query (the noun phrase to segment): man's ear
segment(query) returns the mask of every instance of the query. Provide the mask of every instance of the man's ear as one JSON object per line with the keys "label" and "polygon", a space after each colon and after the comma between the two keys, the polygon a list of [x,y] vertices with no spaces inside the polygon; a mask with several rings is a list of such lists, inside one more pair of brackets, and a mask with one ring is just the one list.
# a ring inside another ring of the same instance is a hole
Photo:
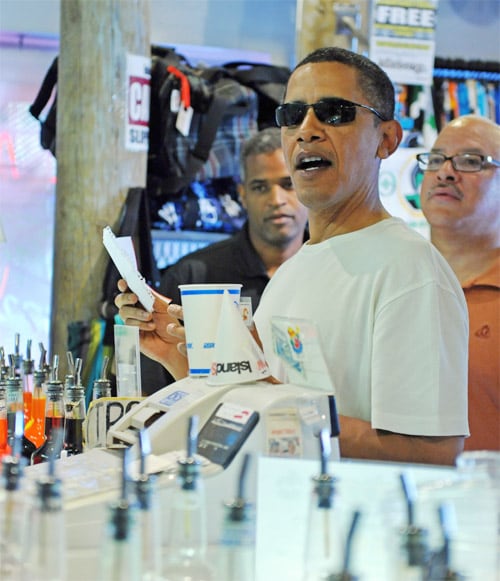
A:
{"label": "man's ear", "polygon": [[243,208],[247,209],[246,206],[246,192],[244,187],[243,184],[239,183],[237,185],[237,189],[239,197],[239,199]]}
{"label": "man's ear", "polygon": [[402,139],[403,133],[402,128],[399,122],[395,120],[381,122],[382,136],[379,146],[377,150],[377,154],[380,159],[386,159],[397,149]]}

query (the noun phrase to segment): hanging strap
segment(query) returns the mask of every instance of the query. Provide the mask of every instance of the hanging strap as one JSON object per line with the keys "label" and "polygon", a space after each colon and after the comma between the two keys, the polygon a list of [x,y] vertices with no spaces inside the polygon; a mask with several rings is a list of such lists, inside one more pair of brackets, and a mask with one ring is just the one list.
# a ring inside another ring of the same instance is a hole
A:
{"label": "hanging strap", "polygon": [[58,57],[55,57],[44,78],[37,95],[33,103],[29,108],[29,112],[37,119],[49,101],[51,97],[54,88],[57,82],[57,74]]}

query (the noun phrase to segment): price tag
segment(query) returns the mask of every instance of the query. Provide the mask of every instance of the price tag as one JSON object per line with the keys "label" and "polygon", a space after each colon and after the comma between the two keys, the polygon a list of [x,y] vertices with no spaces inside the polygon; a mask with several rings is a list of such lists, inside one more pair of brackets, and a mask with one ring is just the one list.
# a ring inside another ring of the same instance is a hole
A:
{"label": "price tag", "polygon": [[175,113],[179,112],[180,108],[181,101],[180,96],[180,92],[178,89],[174,89],[171,91],[170,100],[170,111],[174,113]]}
{"label": "price tag", "polygon": [[193,108],[191,107],[185,108],[183,105],[177,115],[176,124],[176,128],[180,133],[186,137],[189,135],[190,127],[193,115]]}

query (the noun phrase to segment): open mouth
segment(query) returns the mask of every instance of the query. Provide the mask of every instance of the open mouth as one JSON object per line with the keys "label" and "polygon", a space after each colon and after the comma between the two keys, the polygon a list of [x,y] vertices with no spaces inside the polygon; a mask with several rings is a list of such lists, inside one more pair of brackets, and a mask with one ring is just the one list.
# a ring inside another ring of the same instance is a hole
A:
{"label": "open mouth", "polygon": [[319,156],[308,156],[302,158],[298,161],[296,165],[296,169],[300,171],[309,171],[332,166],[331,162]]}

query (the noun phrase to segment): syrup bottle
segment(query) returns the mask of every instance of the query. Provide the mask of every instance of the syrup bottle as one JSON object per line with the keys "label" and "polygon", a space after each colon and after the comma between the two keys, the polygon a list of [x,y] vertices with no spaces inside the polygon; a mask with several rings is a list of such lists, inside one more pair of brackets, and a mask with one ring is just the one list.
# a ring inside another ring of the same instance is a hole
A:
{"label": "syrup bottle", "polygon": [[16,415],[14,444],[12,454],[4,456],[2,460],[2,479],[0,511],[0,579],[17,579],[21,570],[23,548],[27,531],[27,514],[28,504],[26,500],[26,493],[21,486],[21,480],[24,462],[20,455],[23,433],[23,411],[18,411]]}
{"label": "syrup bottle", "polygon": [[11,449],[8,440],[8,430],[7,417],[6,398],[5,391],[4,380],[0,380],[0,458],[7,455],[10,455]]}
{"label": "syrup bottle", "polygon": [[206,508],[203,483],[200,474],[200,461],[196,459],[198,416],[191,416],[189,422],[186,453],[186,457],[178,460],[178,485],[173,491],[170,509],[169,528],[167,537],[168,549],[162,576],[165,581],[183,581],[187,579],[199,581],[211,581],[215,579],[215,574],[206,557],[207,541]]}
{"label": "syrup bottle", "polygon": [[35,501],[29,513],[29,526],[23,552],[23,562],[22,581],[67,581],[67,560],[65,522],[62,498],[62,483],[55,473],[55,459],[60,456],[62,446],[63,434],[61,428],[54,428],[52,432],[53,443],[48,459],[48,473],[36,481],[36,490]]}
{"label": "syrup bottle", "polygon": [[46,382],[45,433],[46,439],[43,445],[34,452],[31,457],[31,464],[37,464],[48,461],[52,454],[56,454],[56,458],[60,457],[61,449],[54,438],[54,430],[58,429],[64,431],[64,419],[65,415],[64,408],[64,385],[62,381],[58,380],[58,355],[54,355],[52,371],[50,380]]}
{"label": "syrup bottle", "polygon": [[313,477],[313,485],[308,517],[308,523],[305,552],[304,571],[304,581],[318,581],[322,579],[330,579],[329,575],[336,569],[340,569],[342,561],[342,539],[341,534],[344,514],[341,507],[335,479],[328,471],[328,461],[331,451],[330,435],[328,430],[322,429],[319,435],[321,468],[320,475]]}
{"label": "syrup bottle", "polygon": [[16,411],[24,411],[23,400],[23,389],[21,375],[16,375],[15,360],[15,355],[9,355],[10,365],[10,373],[5,382],[7,416],[8,434],[8,438],[9,444],[12,449],[15,431]]}
{"label": "syrup bottle", "polygon": [[22,371],[23,393],[24,421],[26,426],[32,417],[32,406],[33,384],[34,362],[31,358],[31,338],[27,343],[26,357],[22,362]]}
{"label": "syrup bottle", "polygon": [[146,470],[147,457],[151,452],[151,445],[147,430],[143,429],[139,433],[140,465],[139,476],[134,482],[137,502],[137,513],[138,539],[141,549],[142,581],[153,581],[161,579],[161,542],[162,538],[161,523],[161,513],[154,484],[154,477],[148,474]]}
{"label": "syrup bottle", "polygon": [[72,367],[73,375],[67,375],[64,393],[65,419],[64,452],[69,456],[79,454],[83,452],[83,423],[86,415],[85,396],[85,389],[81,382],[81,374],[82,360],[78,358],[75,365],[70,352],[68,352],[68,361]]}
{"label": "syrup bottle", "polygon": [[109,506],[109,515],[101,551],[99,581],[137,581],[141,579],[141,546],[138,540],[137,528],[135,520],[136,514],[134,504],[129,501],[129,493],[130,479],[128,473],[128,468],[130,449],[126,447],[123,451],[122,485],[120,498]]}
{"label": "syrup bottle", "polygon": [[36,447],[30,452],[22,455],[26,457],[31,461],[31,456],[33,452],[42,446],[46,439],[45,432],[45,419],[46,397],[44,391],[44,384],[46,376],[46,372],[42,369],[34,370],[33,377],[34,383],[33,387],[32,408],[32,414],[31,418],[25,427],[24,436]]}
{"label": "syrup bottle", "polygon": [[224,515],[218,551],[218,571],[217,580],[222,581],[232,581],[236,579],[240,581],[253,581],[255,577],[255,566],[254,562],[255,550],[255,518],[253,505],[245,499],[244,488],[250,458],[250,454],[245,454],[239,477],[237,494],[235,500],[224,505]]}

